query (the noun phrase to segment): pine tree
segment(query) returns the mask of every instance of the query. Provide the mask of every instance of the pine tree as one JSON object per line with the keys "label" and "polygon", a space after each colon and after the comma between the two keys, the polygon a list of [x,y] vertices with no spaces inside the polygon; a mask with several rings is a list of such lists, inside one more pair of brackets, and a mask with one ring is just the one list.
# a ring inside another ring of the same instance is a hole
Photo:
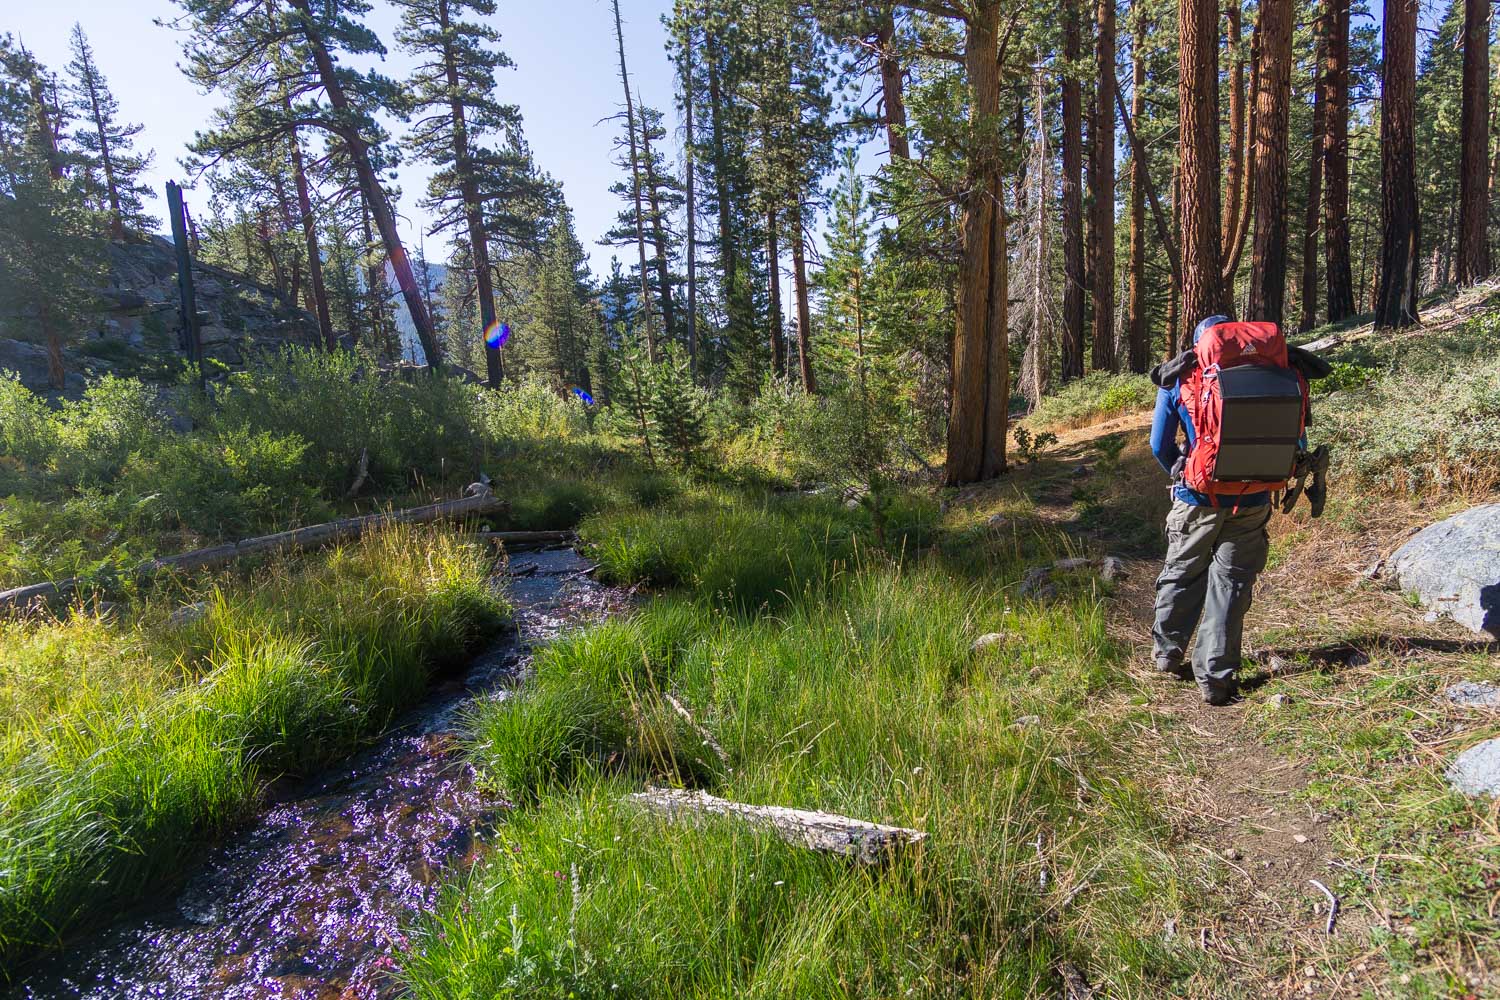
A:
{"label": "pine tree", "polygon": [[233,88],[236,99],[220,113],[214,128],[197,136],[193,152],[212,157],[280,141],[306,127],[324,134],[346,160],[359,192],[369,209],[428,361],[435,369],[443,359],[422,301],[381,174],[392,166],[378,117],[383,111],[402,110],[405,99],[395,82],[376,72],[356,73],[340,68],[336,58],[386,54],[381,41],[361,20],[371,7],[367,0],[346,0],[334,5],[309,0],[285,0],[284,7],[258,0],[176,0],[186,13],[190,33],[184,48],[187,75],[204,88]]}
{"label": "pine tree", "polygon": [[68,64],[70,109],[82,124],[73,137],[79,148],[79,156],[93,184],[100,187],[108,208],[109,230],[115,240],[124,240],[128,229],[144,233],[156,223],[144,210],[144,199],[151,192],[141,179],[152,158],[152,153],[138,154],[133,150],[133,139],[143,130],[141,124],[120,123],[118,105],[97,65],[93,50],[80,24],[75,23],[70,40],[74,59]]}
{"label": "pine tree", "polygon": [[93,301],[93,292],[103,284],[104,258],[99,232],[99,216],[87,207],[82,186],[70,177],[54,175],[54,136],[49,131],[54,118],[46,109],[38,109],[35,95],[44,91],[37,83],[46,71],[7,35],[0,35],[0,302],[6,303],[18,335],[39,337],[47,346],[49,379],[54,388],[63,388],[65,376],[64,343],[78,332]]}
{"label": "pine tree", "polygon": [[[418,160],[435,166],[422,206],[436,215],[431,233],[455,232],[466,241],[476,283],[480,325],[466,334],[478,341],[497,318],[489,220],[498,211],[509,219],[534,218],[534,213],[514,211],[516,206],[548,198],[548,185],[534,168],[523,138],[520,110],[497,99],[495,71],[514,65],[497,47],[500,34],[485,24],[464,20],[465,13],[485,18],[495,15],[495,0],[395,0],[402,17],[396,40],[418,63],[407,85],[414,125],[405,143]],[[490,387],[498,387],[505,371],[500,349],[487,349],[485,370]],[[533,229],[520,235],[534,246],[540,242],[540,231]]]}
{"label": "pine tree", "polygon": [[589,383],[589,365],[596,320],[591,303],[591,282],[583,250],[574,232],[571,213],[565,209],[554,224],[536,269],[536,274],[524,308],[525,326],[512,334],[529,374],[546,379],[560,390]]}
{"label": "pine tree", "polygon": [[670,344],[662,351],[660,360],[651,373],[649,406],[651,425],[656,434],[660,451],[683,466],[694,465],[706,439],[703,393],[693,382],[687,361],[674,344]]}
{"label": "pine tree", "polygon": [[652,405],[654,381],[654,367],[645,346],[638,337],[625,335],[618,356],[618,362],[608,379],[611,412],[618,430],[639,440],[650,462],[656,463],[652,440],[654,432]]}

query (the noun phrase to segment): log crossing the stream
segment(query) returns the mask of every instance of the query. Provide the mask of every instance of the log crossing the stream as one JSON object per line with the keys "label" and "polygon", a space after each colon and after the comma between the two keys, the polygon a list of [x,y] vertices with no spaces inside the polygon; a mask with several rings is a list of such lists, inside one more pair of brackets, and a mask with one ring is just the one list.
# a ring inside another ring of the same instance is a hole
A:
{"label": "log crossing the stream", "polygon": [[[184,571],[218,567],[249,556],[296,552],[357,539],[367,532],[396,524],[419,524],[492,515],[506,510],[509,503],[496,497],[487,484],[475,483],[468,487],[466,497],[423,506],[350,518],[237,541],[151,560],[133,570],[135,577],[144,578],[168,571]],[[0,592],[0,612],[11,610],[27,611],[63,597],[91,581],[87,578],[75,577],[59,581],[39,583]]]}

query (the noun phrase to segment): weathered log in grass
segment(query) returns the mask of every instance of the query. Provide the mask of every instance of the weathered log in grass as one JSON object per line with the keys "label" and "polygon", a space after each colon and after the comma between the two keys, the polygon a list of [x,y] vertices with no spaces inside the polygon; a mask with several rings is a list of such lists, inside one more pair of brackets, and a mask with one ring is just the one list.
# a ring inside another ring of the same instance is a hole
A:
{"label": "weathered log in grass", "polygon": [[[420,524],[494,514],[507,509],[508,503],[497,498],[487,485],[472,484],[465,498],[401,510],[350,518],[242,540],[151,560],[137,567],[132,573],[138,577],[147,577],[166,571],[183,571],[219,567],[249,556],[296,552],[357,539],[369,531],[396,524]],[[34,609],[63,597],[89,582],[88,578],[77,577],[30,585],[0,592],[0,611]]]}
{"label": "weathered log in grass", "polygon": [[924,842],[928,835],[919,830],[878,824],[830,813],[773,806],[750,805],[719,798],[703,791],[652,788],[628,797],[628,801],[675,821],[688,820],[709,816],[723,816],[742,820],[752,826],[768,830],[787,843],[820,852],[843,855],[863,864],[874,864],[888,859],[901,849]]}
{"label": "weathered log in grass", "polygon": [[514,547],[555,544],[575,541],[576,533],[570,530],[536,530],[534,531],[482,531],[477,533],[479,538],[492,544]]}

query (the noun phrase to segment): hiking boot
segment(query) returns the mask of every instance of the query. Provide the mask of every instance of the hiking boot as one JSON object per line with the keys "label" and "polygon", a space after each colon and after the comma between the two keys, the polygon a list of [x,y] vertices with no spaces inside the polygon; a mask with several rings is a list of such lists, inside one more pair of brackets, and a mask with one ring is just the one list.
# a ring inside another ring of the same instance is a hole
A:
{"label": "hiking boot", "polygon": [[1194,679],[1191,666],[1185,662],[1158,658],[1155,662],[1155,668],[1157,672],[1170,676],[1180,681],[1188,682]]}
{"label": "hiking boot", "polygon": [[1229,705],[1239,699],[1239,685],[1235,681],[1225,684],[1198,684],[1204,701],[1207,705],[1218,707]]}

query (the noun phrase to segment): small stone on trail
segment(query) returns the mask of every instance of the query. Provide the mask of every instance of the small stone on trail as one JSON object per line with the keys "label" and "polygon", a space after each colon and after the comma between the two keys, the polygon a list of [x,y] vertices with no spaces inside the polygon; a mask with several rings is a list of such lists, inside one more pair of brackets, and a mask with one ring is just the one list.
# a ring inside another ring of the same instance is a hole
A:
{"label": "small stone on trail", "polygon": [[1238,861],[1241,857],[1240,851],[1236,848],[1231,846],[1223,849],[1223,855],[1226,860],[1233,861]]}
{"label": "small stone on trail", "polygon": [[1006,633],[996,632],[992,632],[980,636],[971,644],[971,652],[979,652],[1002,643],[1007,639]]}
{"label": "small stone on trail", "polygon": [[1294,834],[1293,839],[1297,844],[1304,844],[1308,842],[1308,838],[1305,834],[1297,833],[1299,834]]}
{"label": "small stone on trail", "polygon": [[1101,576],[1108,583],[1128,576],[1128,570],[1122,560],[1113,556],[1107,556],[1102,560],[1101,569]]}
{"label": "small stone on trail", "polygon": [[1289,696],[1283,693],[1279,693],[1272,696],[1268,699],[1268,703],[1277,708],[1283,708],[1290,704],[1291,700]]}
{"label": "small stone on trail", "polygon": [[206,615],[208,608],[207,602],[198,602],[182,606],[174,610],[167,619],[167,625],[176,628],[184,627],[198,621]]}
{"label": "small stone on trail", "polygon": [[1446,771],[1446,776],[1454,790],[1472,796],[1500,794],[1500,739],[1489,739],[1472,746],[1457,757]]}
{"label": "small stone on trail", "polygon": [[1291,665],[1287,661],[1280,657],[1275,655],[1270,655],[1267,661],[1267,672],[1273,675],[1277,675],[1286,673],[1290,671]]}
{"label": "small stone on trail", "polygon": [[987,525],[990,530],[999,530],[1005,527],[1009,523],[1009,519],[1001,514],[995,514],[988,519]]}
{"label": "small stone on trail", "polygon": [[1455,705],[1466,707],[1500,707],[1500,687],[1488,682],[1462,681],[1449,686],[1445,692],[1447,699]]}
{"label": "small stone on trail", "polygon": [[1023,728],[1031,726],[1039,725],[1041,721],[1040,717],[1036,715],[1026,715],[1017,718],[1012,725],[1017,728]]}

